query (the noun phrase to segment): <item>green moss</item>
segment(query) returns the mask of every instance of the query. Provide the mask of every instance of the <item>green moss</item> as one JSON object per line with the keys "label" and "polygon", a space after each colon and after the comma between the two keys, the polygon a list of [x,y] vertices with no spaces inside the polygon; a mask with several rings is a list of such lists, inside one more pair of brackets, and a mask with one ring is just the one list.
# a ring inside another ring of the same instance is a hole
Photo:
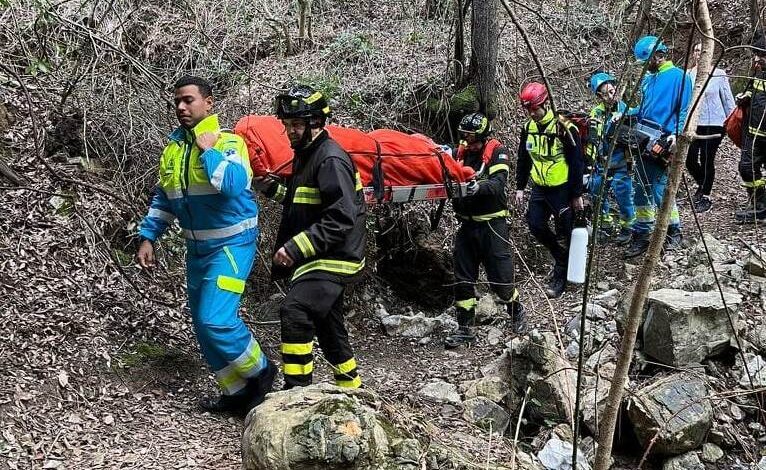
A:
{"label": "green moss", "polygon": [[465,114],[474,111],[478,108],[478,93],[476,88],[474,85],[470,85],[455,93],[450,100],[450,109],[452,113]]}
{"label": "green moss", "polygon": [[120,356],[118,361],[125,367],[136,367],[147,364],[154,363],[159,363],[172,362],[178,357],[179,353],[169,351],[163,346],[156,343],[142,342],[135,344],[132,350]]}

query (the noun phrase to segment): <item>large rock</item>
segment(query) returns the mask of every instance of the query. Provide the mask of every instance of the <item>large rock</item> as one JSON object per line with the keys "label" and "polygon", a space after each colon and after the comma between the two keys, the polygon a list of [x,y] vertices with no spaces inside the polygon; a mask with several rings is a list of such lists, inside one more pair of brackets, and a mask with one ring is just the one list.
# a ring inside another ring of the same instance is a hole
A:
{"label": "large rock", "polygon": [[527,400],[527,409],[532,418],[540,421],[571,422],[574,407],[576,384],[576,371],[569,362],[560,356],[554,333],[533,331],[525,338],[515,337],[511,344],[511,372],[512,400],[511,409],[515,411],[529,386],[530,390]]}
{"label": "large rock", "polygon": [[586,370],[591,371],[596,370],[593,376],[585,376],[583,383],[581,415],[584,423],[593,435],[598,435],[599,431],[598,425],[601,421],[606,407],[606,403],[612,378],[615,370],[615,365],[612,363],[607,363],[597,367],[596,369],[591,369],[586,366]]}
{"label": "large rock", "polygon": [[[718,240],[710,234],[703,234],[704,239],[713,262],[719,262],[724,261],[728,256],[727,248]],[[687,260],[690,268],[702,265],[709,265],[709,262],[705,248],[705,246],[701,240],[697,240],[695,244],[690,248]]]}
{"label": "large rock", "polygon": [[506,306],[496,301],[494,296],[490,294],[483,294],[478,301],[475,310],[475,320],[477,324],[492,324],[504,318],[507,318]]}
{"label": "large rock", "polygon": [[[762,259],[751,254],[746,261],[744,267],[745,270],[752,275],[762,277],[766,277],[766,263]],[[766,253],[763,254],[766,256]]]}
{"label": "large rock", "polygon": [[481,397],[467,399],[463,404],[464,408],[463,417],[465,420],[482,428],[493,432],[502,435],[508,427],[510,420],[510,416],[505,409],[487,398]]}
{"label": "large rock", "polygon": [[461,383],[460,388],[466,399],[481,397],[486,398],[495,403],[506,406],[510,391],[509,385],[499,377],[495,376],[489,376],[474,380],[468,381]]}
{"label": "large rock", "polygon": [[253,410],[246,419],[242,444],[243,468],[247,470],[274,470],[357,469],[361,470],[417,468],[417,462],[408,463],[412,454],[420,450],[417,442],[396,429],[373,409],[375,400],[371,393],[360,390],[344,389],[325,384],[272,393],[265,402]]}
{"label": "large rock", "polygon": [[695,375],[681,373],[660,379],[638,391],[630,400],[628,407],[628,414],[639,440],[646,449],[652,442],[651,453],[676,455],[695,449],[702,444],[707,433],[711,426],[713,413],[706,384]]}
{"label": "large rock", "polygon": [[[537,455],[540,461],[546,469],[553,470],[570,470],[574,467],[572,461],[573,445],[569,442],[563,441],[554,437],[548,441],[543,448]],[[578,455],[577,470],[590,470],[591,468],[586,459],[585,453],[581,451],[578,446]]]}
{"label": "large rock", "polygon": [[438,317],[427,317],[422,312],[415,315],[389,315],[381,317],[381,321],[388,335],[417,338],[421,338],[428,335],[438,328],[445,327],[450,330],[457,327],[456,322],[447,315],[442,315]]}
{"label": "large rock", "polygon": [[696,452],[691,452],[668,459],[663,465],[662,470],[705,470],[705,465],[700,460]]}
{"label": "large rock", "polygon": [[432,399],[436,401],[457,404],[461,403],[460,395],[458,393],[457,387],[453,384],[440,380],[438,380],[427,384],[420,389],[419,395]]}
{"label": "large rock", "polygon": [[[745,356],[747,367],[741,367],[739,382],[740,387],[751,388],[751,379],[754,387],[766,387],[766,359],[760,356],[750,353],[746,353]],[[741,364],[739,357],[737,359],[737,363]]]}
{"label": "large rock", "polygon": [[[726,310],[718,292],[690,292],[672,289],[662,289],[650,292],[647,301],[647,312],[643,327],[643,346],[644,352],[665,364],[677,367],[700,362],[706,358],[721,353],[729,344],[733,336]],[[740,295],[725,292],[724,295],[736,327],[738,320],[736,310],[742,299]]]}

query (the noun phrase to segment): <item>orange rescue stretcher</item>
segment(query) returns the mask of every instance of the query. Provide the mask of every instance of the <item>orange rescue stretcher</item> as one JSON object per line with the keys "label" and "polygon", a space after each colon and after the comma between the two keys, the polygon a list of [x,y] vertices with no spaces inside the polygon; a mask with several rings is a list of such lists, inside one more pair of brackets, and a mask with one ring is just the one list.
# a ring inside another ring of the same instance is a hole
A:
{"label": "orange rescue stretcher", "polygon": [[[397,203],[430,200],[443,200],[465,194],[465,184],[478,174],[473,168],[464,166],[428,137],[420,134],[408,134],[388,129],[381,129],[366,133],[356,129],[330,125],[325,128],[334,140],[350,154],[361,176],[366,203],[371,204],[392,202]],[[239,120],[234,129],[246,142],[254,175],[286,177],[291,174],[293,153],[281,122],[272,116],[248,115]]]}

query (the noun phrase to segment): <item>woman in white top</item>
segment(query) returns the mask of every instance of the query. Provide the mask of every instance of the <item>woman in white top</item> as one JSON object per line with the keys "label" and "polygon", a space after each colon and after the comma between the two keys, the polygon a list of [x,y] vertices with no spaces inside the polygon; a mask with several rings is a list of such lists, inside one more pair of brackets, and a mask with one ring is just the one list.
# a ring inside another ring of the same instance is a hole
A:
{"label": "woman in white top", "polygon": [[[714,136],[693,141],[689,149],[686,162],[686,166],[690,175],[694,178],[698,186],[693,199],[695,213],[705,212],[713,206],[710,198],[715,172],[714,158],[723,138],[724,133],[723,122],[735,107],[735,102],[730,87],[728,78],[724,70],[716,68],[705,90],[704,95],[700,103],[700,113],[696,133],[701,136]],[[696,75],[698,63],[701,51],[701,43],[694,46],[692,61],[693,66],[688,70],[693,79]]]}

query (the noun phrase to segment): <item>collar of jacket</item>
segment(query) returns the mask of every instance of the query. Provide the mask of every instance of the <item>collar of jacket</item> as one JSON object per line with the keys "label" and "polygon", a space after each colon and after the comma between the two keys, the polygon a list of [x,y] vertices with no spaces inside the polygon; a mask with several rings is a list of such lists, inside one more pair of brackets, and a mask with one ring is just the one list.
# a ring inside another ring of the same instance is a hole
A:
{"label": "collar of jacket", "polygon": [[660,65],[657,72],[658,74],[666,71],[674,67],[674,63],[670,60],[667,60]]}
{"label": "collar of jacket", "polygon": [[546,113],[541,120],[537,122],[538,128],[542,129],[546,127],[551,121],[554,117],[553,111],[549,108]]}
{"label": "collar of jacket", "polygon": [[317,147],[329,137],[328,133],[326,129],[322,129],[322,130],[309,144],[309,145],[301,149],[295,149],[295,156],[300,158],[311,155]]}
{"label": "collar of jacket", "polygon": [[178,142],[183,142],[188,132],[190,132],[192,140],[203,133],[208,132],[216,133],[220,132],[220,128],[217,114],[212,114],[203,119],[190,131],[188,131],[182,126],[177,127],[168,137],[171,140]]}

